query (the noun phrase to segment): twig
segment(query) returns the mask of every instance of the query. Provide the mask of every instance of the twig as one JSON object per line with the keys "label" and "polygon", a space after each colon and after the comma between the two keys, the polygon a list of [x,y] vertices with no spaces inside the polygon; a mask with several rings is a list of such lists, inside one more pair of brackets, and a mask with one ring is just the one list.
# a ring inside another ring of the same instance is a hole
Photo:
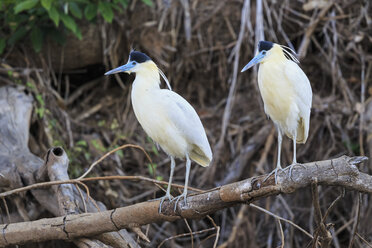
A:
{"label": "twig", "polygon": [[320,235],[320,246],[323,248],[328,248],[331,242],[332,238],[332,236],[328,229],[327,231],[326,225],[323,221],[322,223],[323,218],[320,207],[317,181],[315,178],[311,185],[313,201],[314,210],[316,225],[317,223],[317,230],[313,240],[313,247],[316,247],[318,239],[318,235]]}
{"label": "twig", "polygon": [[3,205],[4,203],[4,208],[5,208],[8,220],[8,223],[11,223],[11,220],[9,210],[5,197],[2,197]]}
{"label": "twig", "polygon": [[358,199],[356,209],[356,213],[354,219],[353,228],[351,234],[351,239],[348,247],[351,248],[353,247],[353,245],[357,231],[360,218],[360,211],[361,199],[361,195],[362,194],[358,193]]}
{"label": "twig", "polygon": [[367,246],[372,248],[372,244],[370,243],[365,239],[357,232],[356,233],[356,234]]}
{"label": "twig", "polygon": [[152,161],[149,155],[148,154],[141,146],[137,145],[129,144],[125,144],[108,152],[99,159],[92,164],[89,168],[83,175],[76,179],[79,179],[77,180],[83,179],[86,175],[90,173],[93,168],[99,163],[107,157],[113,153],[119,150],[128,148],[129,147],[140,149],[145,155],[151,164],[152,164]]}
{"label": "twig", "polygon": [[[87,198],[89,198],[89,189],[83,182],[102,180],[116,180],[114,179],[123,180],[131,180],[136,181],[140,180],[154,183],[155,184],[168,185],[168,182],[153,179],[141,176],[107,176],[103,177],[95,177],[79,179],[73,179],[61,181],[54,181],[37,183],[23,187],[15,189],[0,193],[0,197],[5,197],[9,196],[13,194],[17,194],[22,192],[38,188],[48,187],[50,186],[62,184],[78,184],[83,186],[87,192]],[[190,187],[188,187],[189,190],[197,192],[206,192],[204,191],[196,188]],[[177,188],[184,188],[184,185],[174,184],[172,182],[172,187]]]}
{"label": "twig", "polygon": [[276,220],[278,224],[280,232],[281,238],[281,248],[284,248],[285,243],[285,239],[283,230],[282,225],[279,219],[277,217]]}
{"label": "twig", "polygon": [[308,232],[293,222],[284,218],[281,217],[265,209],[254,204],[250,204],[249,206],[257,209],[275,218],[283,221],[287,223],[288,223],[296,228],[302,232],[307,236],[312,239],[313,239],[313,236]]}
{"label": "twig", "polygon": [[[214,157],[213,161],[214,166],[219,160],[220,153],[223,146],[227,128],[229,123],[235,95],[236,89],[239,61],[240,48],[244,37],[246,26],[247,18],[249,10],[249,0],[245,0],[243,6],[241,13],[242,17],[241,18],[240,32],[239,33],[238,39],[232,53],[234,57],[233,70],[233,74],[231,80],[231,84],[226,104],[223,115],[221,129],[221,133],[217,143],[214,150]],[[212,169],[212,176],[215,172],[215,165]],[[205,174],[205,178],[210,178]],[[210,174],[210,171],[204,172]]]}
{"label": "twig", "polygon": [[[168,238],[162,241],[158,246],[158,248],[159,248],[166,242],[170,240],[175,239],[181,237],[185,237],[190,235],[190,233],[182,233],[184,234],[179,234]],[[192,235],[199,234],[210,231],[217,229],[214,227],[211,228],[199,231],[196,231],[191,233]]]}

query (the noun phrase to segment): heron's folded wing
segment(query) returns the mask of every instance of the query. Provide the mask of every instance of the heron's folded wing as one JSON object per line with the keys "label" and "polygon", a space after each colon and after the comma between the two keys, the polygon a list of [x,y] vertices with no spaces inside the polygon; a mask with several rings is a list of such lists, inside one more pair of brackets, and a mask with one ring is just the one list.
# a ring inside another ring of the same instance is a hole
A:
{"label": "heron's folded wing", "polygon": [[187,141],[192,145],[196,146],[194,151],[200,150],[201,155],[206,157],[210,161],[212,158],[212,154],[211,150],[204,128],[198,115],[192,106],[183,98],[175,92],[163,89],[165,90],[161,90],[163,102],[166,106],[165,106],[169,119],[184,136]]}
{"label": "heron's folded wing", "polygon": [[302,120],[300,120],[304,128],[303,133],[301,138],[298,132],[298,141],[304,143],[307,138],[309,127],[310,114],[312,102],[312,91],[310,83],[306,75],[298,65],[294,61],[287,60],[285,68],[285,75],[289,81],[290,81],[294,88],[295,94],[295,101],[299,109]]}
{"label": "heron's folded wing", "polygon": [[295,89],[296,96],[298,96],[298,100],[302,103],[305,108],[309,109],[311,108],[312,100],[312,91],[310,83],[306,75],[298,65],[292,61],[288,60],[286,65],[285,68],[285,74],[288,80],[291,81],[294,86],[294,91]]}

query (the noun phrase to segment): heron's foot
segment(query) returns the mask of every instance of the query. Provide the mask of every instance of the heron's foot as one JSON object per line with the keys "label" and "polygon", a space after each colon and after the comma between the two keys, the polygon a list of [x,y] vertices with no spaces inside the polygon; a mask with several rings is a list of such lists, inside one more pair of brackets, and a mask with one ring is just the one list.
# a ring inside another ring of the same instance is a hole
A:
{"label": "heron's foot", "polygon": [[168,202],[172,202],[173,200],[171,195],[167,193],[165,196],[155,199],[156,200],[160,200],[159,209],[158,208],[158,213],[161,214],[162,206],[164,201],[167,199],[170,201]]}
{"label": "heron's foot", "polygon": [[296,162],[294,163],[293,163],[284,169],[285,170],[289,169],[289,176],[292,180],[292,172],[294,167],[296,166],[300,166],[304,168],[305,169],[307,168],[302,164]]}
{"label": "heron's foot", "polygon": [[283,170],[282,168],[278,166],[279,167],[275,167],[277,168],[275,169],[270,173],[266,177],[263,181],[264,182],[271,176],[274,174],[275,174],[275,184],[277,184],[277,177],[278,171],[283,171]]}
{"label": "heron's foot", "polygon": [[172,201],[175,201],[174,207],[174,211],[176,211],[178,203],[181,199],[182,198],[184,198],[184,202],[186,206],[187,204],[187,192],[183,192],[182,194],[172,199]]}

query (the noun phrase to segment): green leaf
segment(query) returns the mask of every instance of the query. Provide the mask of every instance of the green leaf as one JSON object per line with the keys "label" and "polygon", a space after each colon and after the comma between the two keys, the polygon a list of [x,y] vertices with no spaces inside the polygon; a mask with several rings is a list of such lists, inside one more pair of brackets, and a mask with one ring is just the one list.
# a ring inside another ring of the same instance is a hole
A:
{"label": "green leaf", "polygon": [[14,9],[15,14],[18,14],[19,12],[33,8],[38,2],[38,0],[25,0],[27,1],[22,1],[15,6]]}
{"label": "green leaf", "polygon": [[42,47],[43,40],[43,36],[42,32],[39,27],[34,27],[31,33],[31,39],[33,47],[36,52],[40,52]]}
{"label": "green leaf", "polygon": [[83,14],[82,13],[81,9],[80,8],[75,2],[71,2],[69,6],[70,8],[70,12],[71,10],[72,15],[79,19],[81,19]]}
{"label": "green leaf", "polygon": [[35,89],[35,86],[32,82],[28,81],[26,82],[26,86],[30,88],[31,89]]}
{"label": "green leaf", "polygon": [[87,142],[84,140],[78,140],[80,141],[76,142],[77,147],[78,146],[87,147]]}
{"label": "green leaf", "polygon": [[79,3],[88,4],[92,1],[90,0],[74,0],[74,2]]}
{"label": "green leaf", "polygon": [[98,8],[104,19],[109,23],[111,23],[113,19],[114,15],[114,14],[111,7],[110,3],[106,2],[101,2],[101,0],[98,4]]}
{"label": "green leaf", "polygon": [[151,7],[153,6],[153,4],[152,0],[142,0],[142,2]]}
{"label": "green leaf", "polygon": [[5,38],[0,38],[0,55],[3,53],[6,45],[6,41]]}
{"label": "green leaf", "polygon": [[37,101],[39,102],[41,106],[44,106],[45,104],[44,100],[41,94],[37,94],[36,97]]}
{"label": "green leaf", "polygon": [[58,12],[56,8],[54,7],[52,7],[48,12],[48,14],[50,18],[51,19],[52,19],[56,26],[57,28],[59,24],[59,19],[60,17]]}
{"label": "green leaf", "polygon": [[65,26],[69,29],[75,34],[77,30],[77,26],[73,18],[63,13],[60,13],[60,17]]}
{"label": "green leaf", "polygon": [[90,21],[94,18],[96,17],[97,13],[97,5],[93,4],[88,4],[84,10],[84,14],[87,20]]}
{"label": "green leaf", "polygon": [[76,27],[76,32],[74,33],[76,37],[80,40],[82,40],[82,34],[80,29],[78,28],[80,27]]}
{"label": "green leaf", "polygon": [[152,175],[154,175],[154,171],[155,169],[156,171],[157,165],[156,163],[151,164],[151,163],[146,164],[148,165],[149,174]]}
{"label": "green leaf", "polygon": [[53,0],[41,0],[41,4],[48,12],[51,8]]}
{"label": "green leaf", "polygon": [[105,120],[101,120],[98,122],[98,126],[101,127],[105,126],[106,122]]}
{"label": "green leaf", "polygon": [[37,108],[36,111],[37,115],[38,113],[39,118],[43,118],[44,117],[45,109],[46,108]]}
{"label": "green leaf", "polygon": [[25,36],[27,32],[27,30],[25,26],[21,26],[21,27],[17,29],[9,39],[8,42],[8,44],[12,45]]}

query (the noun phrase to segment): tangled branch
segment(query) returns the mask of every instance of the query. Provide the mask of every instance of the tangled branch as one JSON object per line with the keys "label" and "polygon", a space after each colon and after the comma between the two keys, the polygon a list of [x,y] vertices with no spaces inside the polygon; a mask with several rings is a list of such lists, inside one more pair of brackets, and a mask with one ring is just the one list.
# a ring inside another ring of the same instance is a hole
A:
{"label": "tangled branch", "polygon": [[278,182],[275,186],[273,175],[265,181],[265,175],[251,178],[238,182],[230,184],[189,196],[187,205],[182,201],[178,202],[177,210],[173,211],[175,202],[164,202],[162,209],[162,214],[158,214],[159,200],[149,201],[107,211],[95,213],[88,213],[45,219],[34,221],[0,225],[3,234],[0,238],[0,246],[59,239],[66,240],[75,239],[81,237],[91,237],[103,233],[119,230],[125,228],[135,228],[147,224],[168,221],[174,221],[182,218],[191,219],[199,219],[224,208],[243,203],[250,203],[269,196],[292,193],[299,189],[309,186],[316,182],[323,185],[339,186],[365,193],[372,193],[372,176],[358,171],[356,166],[368,158],[364,157],[351,157],[344,156],[334,159],[308,163],[303,166],[298,166],[293,170],[292,179],[287,171],[280,172],[278,176]]}

